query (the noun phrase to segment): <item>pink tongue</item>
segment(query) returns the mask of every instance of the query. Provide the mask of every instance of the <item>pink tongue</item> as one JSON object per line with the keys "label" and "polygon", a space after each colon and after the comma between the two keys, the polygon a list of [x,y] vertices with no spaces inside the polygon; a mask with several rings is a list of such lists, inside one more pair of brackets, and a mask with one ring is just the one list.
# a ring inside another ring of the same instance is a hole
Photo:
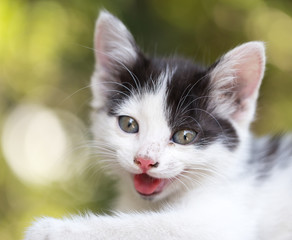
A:
{"label": "pink tongue", "polygon": [[140,193],[145,195],[149,195],[153,194],[160,184],[162,180],[160,179],[154,178],[146,174],[139,174],[134,176],[134,185],[136,190]]}

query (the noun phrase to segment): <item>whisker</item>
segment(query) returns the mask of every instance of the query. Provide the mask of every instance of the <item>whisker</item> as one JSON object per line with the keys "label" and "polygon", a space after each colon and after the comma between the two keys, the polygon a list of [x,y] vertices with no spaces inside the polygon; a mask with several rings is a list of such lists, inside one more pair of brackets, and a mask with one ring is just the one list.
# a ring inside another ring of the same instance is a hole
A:
{"label": "whisker", "polygon": [[[195,84],[191,86],[186,95],[185,94],[182,101],[181,100],[178,102],[181,102],[177,108],[176,111],[175,112],[175,116],[176,116],[178,111],[177,110],[179,110],[181,106],[182,106],[186,99],[189,95],[193,88],[201,81],[207,77],[205,76],[204,76],[200,78]],[[182,95],[183,97],[183,95],[185,91],[185,89],[183,93]],[[188,87],[186,89],[190,86],[189,84]]]}
{"label": "whisker", "polygon": [[190,111],[192,110],[201,111],[207,114],[213,119],[214,119],[220,128],[223,134],[224,135],[225,135],[224,132],[223,128],[215,116],[209,112],[203,109],[199,108],[194,108],[192,109],[187,110]]}
{"label": "whisker", "polygon": [[214,98],[214,96],[200,96],[202,97],[198,97],[193,100],[186,105],[180,112],[182,113],[180,114],[184,114],[187,108],[192,104],[197,101],[201,99],[210,98]]}
{"label": "whisker", "polygon": [[93,50],[95,52],[106,56],[111,58],[112,59],[121,66],[129,73],[135,84],[137,88],[137,89],[141,89],[141,85],[139,80],[135,74],[131,71],[130,71],[128,67],[117,58],[114,56],[101,51],[96,50],[96,49],[79,44],[79,46],[83,47],[87,49]]}

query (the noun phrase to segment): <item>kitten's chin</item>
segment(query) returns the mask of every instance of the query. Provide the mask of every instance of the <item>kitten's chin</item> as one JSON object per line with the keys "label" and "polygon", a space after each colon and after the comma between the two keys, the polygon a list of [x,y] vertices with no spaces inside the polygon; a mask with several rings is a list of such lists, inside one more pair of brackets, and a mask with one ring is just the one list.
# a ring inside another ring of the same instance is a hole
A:
{"label": "kitten's chin", "polygon": [[168,179],[164,179],[156,178],[152,177],[147,174],[143,173],[144,174],[135,174],[133,178],[134,186],[137,192],[144,198],[152,198],[160,194],[170,182],[172,180]]}

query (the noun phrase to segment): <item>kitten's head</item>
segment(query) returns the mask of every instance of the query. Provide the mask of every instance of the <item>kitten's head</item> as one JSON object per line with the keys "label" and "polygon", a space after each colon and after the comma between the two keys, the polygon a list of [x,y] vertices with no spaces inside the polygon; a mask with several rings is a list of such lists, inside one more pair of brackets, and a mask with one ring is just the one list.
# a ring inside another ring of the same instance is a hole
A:
{"label": "kitten's head", "polygon": [[136,45],[134,39],[128,30],[117,18],[106,12],[101,12],[96,24],[95,43],[96,67],[92,78],[93,106],[93,130],[97,144],[100,149],[102,159],[111,166],[112,173],[131,179],[130,187],[143,197],[154,199],[161,199],[171,194],[190,187],[200,186],[209,181],[213,182],[233,171],[234,164],[246,156],[243,150],[246,145],[249,126],[254,116],[259,87],[264,73],[265,63],[264,45],[260,42],[249,42],[233,49],[208,68],[201,67],[187,60],[174,58],[168,59],[155,59],[146,57]]}

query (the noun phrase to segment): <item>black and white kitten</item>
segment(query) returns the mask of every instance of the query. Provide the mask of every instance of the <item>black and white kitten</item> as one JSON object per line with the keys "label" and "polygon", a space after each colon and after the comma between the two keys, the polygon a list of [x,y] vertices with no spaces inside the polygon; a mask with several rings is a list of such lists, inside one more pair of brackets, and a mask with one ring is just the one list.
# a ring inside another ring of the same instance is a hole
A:
{"label": "black and white kitten", "polygon": [[25,240],[61,240],[78,239],[86,240],[109,239],[168,239],[225,240],[292,240],[292,160],[291,135],[280,138],[268,137],[254,139],[248,128],[254,117],[258,92],[265,69],[265,55],[264,44],[260,42],[251,42],[241,45],[230,51],[209,67],[201,67],[188,60],[175,58],[155,59],[146,57],[137,46],[132,36],[123,23],[107,12],[101,12],[96,24],[95,41],[96,67],[92,78],[93,106],[93,123],[92,128],[98,148],[104,161],[111,166],[111,174],[120,177],[120,187],[121,195],[115,216],[98,216],[92,214],[61,219],[45,218],[39,219],[27,231]]}

